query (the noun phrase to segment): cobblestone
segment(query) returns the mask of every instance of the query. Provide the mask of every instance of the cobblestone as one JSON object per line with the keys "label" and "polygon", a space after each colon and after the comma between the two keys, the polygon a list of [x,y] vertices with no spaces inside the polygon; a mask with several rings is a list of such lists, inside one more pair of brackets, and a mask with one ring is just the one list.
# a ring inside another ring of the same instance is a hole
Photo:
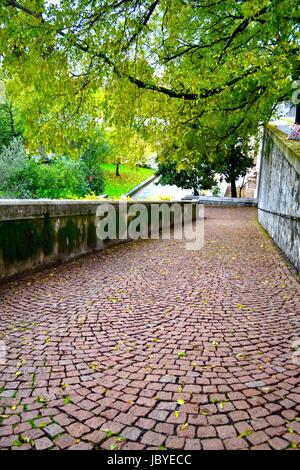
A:
{"label": "cobblestone", "polygon": [[300,445],[300,387],[299,366],[293,362],[292,341],[299,338],[300,290],[296,277],[279,251],[256,223],[256,210],[252,208],[206,208],[205,213],[205,245],[201,251],[186,251],[182,240],[152,240],[136,241],[116,246],[84,258],[0,286],[0,333],[8,351],[4,363],[0,365],[0,449],[15,449],[20,434],[31,440],[18,448],[107,449],[114,447],[131,450],[165,447],[175,449],[286,449]]}

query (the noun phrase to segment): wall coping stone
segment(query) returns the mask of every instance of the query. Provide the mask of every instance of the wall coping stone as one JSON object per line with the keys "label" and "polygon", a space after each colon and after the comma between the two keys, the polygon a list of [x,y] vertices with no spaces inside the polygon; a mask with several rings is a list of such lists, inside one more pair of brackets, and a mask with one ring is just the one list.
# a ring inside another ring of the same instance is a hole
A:
{"label": "wall coping stone", "polygon": [[135,204],[142,204],[147,206],[153,203],[163,205],[161,204],[166,204],[170,205],[176,203],[181,205],[188,204],[196,204],[198,201],[184,201],[180,200],[174,201],[143,201],[111,200],[107,199],[103,201],[95,200],[97,201],[73,200],[29,199],[0,199],[0,221],[17,220],[21,220],[37,218],[42,218],[47,214],[51,217],[78,216],[79,215],[95,215],[98,206],[109,203],[114,205],[125,204],[129,206]]}

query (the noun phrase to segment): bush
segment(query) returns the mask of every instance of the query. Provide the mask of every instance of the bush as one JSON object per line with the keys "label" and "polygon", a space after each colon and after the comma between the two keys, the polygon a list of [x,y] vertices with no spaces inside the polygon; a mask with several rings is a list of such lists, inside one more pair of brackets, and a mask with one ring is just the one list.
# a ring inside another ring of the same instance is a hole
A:
{"label": "bush", "polygon": [[95,193],[96,195],[100,195],[104,190],[104,176],[99,164],[96,163],[92,165],[86,165],[84,162],[80,161],[81,168],[83,172],[85,179],[85,180],[89,182],[88,192],[91,193]]}
{"label": "bush", "polygon": [[221,191],[219,186],[217,185],[215,185],[211,188],[212,196],[216,197],[220,197],[221,195]]}
{"label": "bush", "polygon": [[3,146],[0,156],[0,197],[5,198],[31,198],[35,191],[36,180],[35,167],[36,166],[35,162],[31,161],[25,152],[21,138],[14,138],[7,146]]}
{"label": "bush", "polygon": [[[21,139],[16,138],[7,146],[3,147],[0,156],[0,197],[5,198],[39,198],[62,199],[73,199],[85,197],[93,192],[99,195],[103,190],[104,185],[102,172],[99,167],[92,168],[92,173],[90,168],[82,161],[76,161],[66,158],[61,158],[50,163],[46,164],[30,158],[25,152]],[[92,183],[88,178],[93,175]]]}
{"label": "bush", "polygon": [[81,165],[80,162],[64,158],[59,160],[55,160],[51,163],[47,164],[41,163],[37,163],[37,182],[35,196],[36,198],[65,199],[75,199],[78,197],[84,197],[89,191],[89,182]]}
{"label": "bush", "polygon": [[104,180],[103,173],[100,167],[100,165],[104,160],[106,154],[105,151],[105,146],[102,146],[94,144],[96,145],[91,145],[85,150],[81,156],[80,161],[84,172],[86,177],[90,183],[89,187],[92,192],[98,195],[104,192]]}

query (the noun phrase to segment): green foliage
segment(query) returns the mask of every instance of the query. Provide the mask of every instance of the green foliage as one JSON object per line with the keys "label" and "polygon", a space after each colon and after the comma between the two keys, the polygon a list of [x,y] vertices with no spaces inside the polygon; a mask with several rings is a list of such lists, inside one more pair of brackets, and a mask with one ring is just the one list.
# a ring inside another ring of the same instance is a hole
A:
{"label": "green foliage", "polygon": [[202,161],[213,166],[217,150],[224,145],[230,146],[231,136],[243,137],[245,132],[256,135],[257,127],[269,119],[275,103],[291,97],[291,80],[299,77],[299,69],[294,65],[299,63],[299,23],[298,0],[239,0],[203,1],[165,0],[122,1],[94,0],[92,4],[89,0],[46,2],[31,0],[24,2],[8,0],[0,4],[0,45],[7,96],[15,102],[26,119],[24,138],[30,149],[34,151],[42,144],[48,151],[78,157],[92,142],[100,119],[109,127],[113,155],[131,163],[142,160],[150,147],[161,153],[161,148],[178,149],[171,154],[178,171],[185,169],[189,172]]}
{"label": "green foliage", "polygon": [[93,6],[89,0],[54,2],[44,2],[29,0],[24,3],[7,0],[0,5],[1,24],[0,42],[9,95],[18,98],[18,104],[27,118],[25,137],[31,145],[41,143],[53,151],[76,150],[78,142],[92,136],[99,118],[103,118],[130,137],[118,140],[127,144],[131,141],[139,149],[137,140],[149,137],[154,143],[173,140],[180,141],[185,134],[187,122],[198,122],[199,140],[205,148],[210,150],[234,131],[247,127],[256,128],[259,122],[267,120],[276,101],[291,96],[291,80],[298,51],[298,0],[248,0],[205,2],[176,0],[132,2],[93,1]]}
{"label": "green foliage", "polygon": [[156,174],[159,178],[159,183],[165,185],[176,185],[181,188],[186,189],[193,189],[195,195],[198,195],[200,190],[205,189],[210,189],[215,183],[214,175],[215,171],[211,164],[200,161],[195,164],[191,164],[185,169],[178,169],[177,163],[169,158],[164,162],[159,163]]}
{"label": "green foliage", "polygon": [[254,140],[252,144],[248,136],[244,140],[240,138],[236,139],[232,138],[228,141],[218,147],[216,154],[216,167],[219,173],[224,176],[226,182],[231,182],[231,197],[237,197],[235,182],[240,177],[246,176],[247,172],[254,164],[254,154],[257,144]]}
{"label": "green foliage", "polygon": [[94,166],[105,162],[111,153],[111,147],[107,141],[104,141],[100,143],[94,143],[90,144],[86,150],[82,154],[80,159],[83,161],[87,168],[93,170]]}
{"label": "green foliage", "polygon": [[17,111],[10,102],[4,101],[0,106],[0,152],[3,146],[7,146],[11,141],[14,138],[22,135],[23,131],[23,123]]}
{"label": "green foliage", "polygon": [[217,197],[219,197],[221,195],[221,191],[219,186],[217,185],[216,185],[211,188],[212,196]]}
{"label": "green foliage", "polygon": [[8,146],[4,146],[0,155],[0,197],[5,198],[46,198],[55,199],[84,197],[93,191],[103,192],[103,176],[100,168],[94,164],[93,170],[95,176],[93,187],[89,182],[90,168],[82,161],[76,161],[66,158],[60,158],[46,164],[35,159],[31,159],[25,152],[22,142],[20,138],[14,138]]}
{"label": "green foliage", "polygon": [[84,197],[89,191],[89,184],[87,174],[79,161],[75,161],[66,158],[55,160],[50,164],[38,163],[35,164],[36,180],[36,185],[34,197],[39,198],[62,199]]}
{"label": "green foliage", "polygon": [[216,156],[218,172],[224,175],[226,182],[236,181],[240,177],[246,176],[249,169],[253,166],[254,162],[253,158],[254,144],[251,145],[249,141],[244,141],[241,139],[237,139],[223,145],[218,148],[217,156]]}
{"label": "green foliage", "polygon": [[120,165],[120,176],[115,176],[115,165],[106,163],[101,165],[101,168],[103,172],[105,185],[104,186],[104,193],[108,194],[109,197],[117,198],[125,194],[143,181],[153,176],[153,170],[149,168],[137,167],[139,166]]}
{"label": "green foliage", "polygon": [[111,155],[112,151],[111,147],[105,138],[101,135],[102,139],[98,142],[96,141],[90,144],[87,149],[83,152],[80,158],[81,166],[84,171],[86,177],[88,178],[90,191],[98,195],[102,193],[104,188],[103,179],[103,173],[100,167],[101,163],[105,162],[109,155]]}
{"label": "green foliage", "polygon": [[31,198],[35,192],[36,184],[36,166],[35,162],[31,161],[25,152],[21,138],[14,138],[7,146],[3,146],[0,156],[0,197],[5,198]]}

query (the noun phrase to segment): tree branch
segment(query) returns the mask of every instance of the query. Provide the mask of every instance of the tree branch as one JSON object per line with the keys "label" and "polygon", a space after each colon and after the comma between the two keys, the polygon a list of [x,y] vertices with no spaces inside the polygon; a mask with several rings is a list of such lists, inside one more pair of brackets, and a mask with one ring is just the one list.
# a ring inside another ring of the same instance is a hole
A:
{"label": "tree branch", "polygon": [[[72,44],[83,52],[85,53],[89,53],[93,56],[102,59],[112,70],[117,76],[126,78],[134,85],[141,89],[149,90],[164,94],[172,98],[176,98],[191,101],[195,101],[199,99],[204,99],[218,94],[228,87],[230,87],[244,78],[256,72],[260,68],[258,67],[250,68],[240,75],[232,79],[228,80],[225,84],[215,88],[201,91],[200,93],[193,93],[189,91],[179,91],[160,85],[153,83],[148,83],[144,80],[137,78],[130,74],[121,72],[113,61],[106,54],[101,51],[92,51],[88,45],[75,40]],[[15,0],[6,0],[7,6],[12,6],[25,12],[30,15],[35,17],[45,24],[45,21],[41,13],[38,13],[22,5]],[[154,10],[159,0],[156,0],[148,12],[144,20],[147,22]],[[62,37],[66,37],[66,34],[61,30],[56,32]]]}
{"label": "tree branch", "polygon": [[160,0],[155,0],[151,5],[141,24],[138,26],[137,30],[131,37],[128,41],[126,45],[126,46],[123,47],[123,52],[128,49],[128,48],[138,36],[145,26],[146,26],[150,19],[154,11]]}
{"label": "tree branch", "polygon": [[5,2],[7,5],[8,6],[12,6],[30,15],[35,17],[43,22],[44,22],[44,17],[43,19],[42,13],[38,13],[21,4],[15,0],[5,0]]}

